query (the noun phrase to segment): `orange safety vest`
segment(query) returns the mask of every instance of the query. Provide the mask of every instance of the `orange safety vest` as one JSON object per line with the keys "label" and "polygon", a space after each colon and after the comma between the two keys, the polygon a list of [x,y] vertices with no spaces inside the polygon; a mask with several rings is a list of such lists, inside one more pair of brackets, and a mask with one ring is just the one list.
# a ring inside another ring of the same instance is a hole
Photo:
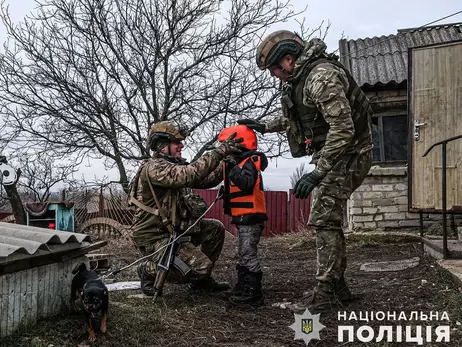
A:
{"label": "orange safety vest", "polygon": [[252,160],[257,170],[257,180],[252,191],[242,191],[228,178],[226,164],[224,162],[224,204],[225,214],[231,215],[232,217],[259,213],[266,214],[266,206],[263,185],[263,181],[261,175],[261,158],[257,155],[251,155],[240,162],[237,165],[242,168],[248,160]]}

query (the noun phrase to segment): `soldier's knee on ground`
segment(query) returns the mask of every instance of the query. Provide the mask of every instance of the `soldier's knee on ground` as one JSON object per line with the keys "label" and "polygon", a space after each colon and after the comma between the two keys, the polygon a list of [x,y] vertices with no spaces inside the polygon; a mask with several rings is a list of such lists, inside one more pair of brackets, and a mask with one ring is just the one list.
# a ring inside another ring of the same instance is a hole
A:
{"label": "soldier's knee on ground", "polygon": [[209,239],[224,239],[225,235],[226,228],[222,222],[216,219],[205,219],[207,220],[203,220],[203,222],[201,226],[202,231],[206,234],[205,236]]}

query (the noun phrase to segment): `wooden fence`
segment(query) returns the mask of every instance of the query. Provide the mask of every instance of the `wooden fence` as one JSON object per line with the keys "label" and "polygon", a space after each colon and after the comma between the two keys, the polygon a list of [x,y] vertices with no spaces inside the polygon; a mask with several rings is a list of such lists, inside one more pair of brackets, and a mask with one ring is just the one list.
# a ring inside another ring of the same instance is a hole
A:
{"label": "wooden fence", "polygon": [[[265,191],[265,196],[267,212],[269,220],[265,224],[265,228],[262,236],[266,237],[283,234],[289,232],[297,232],[300,224],[307,224],[310,211],[310,198],[301,200],[294,197],[292,189],[290,192],[280,191]],[[236,229],[230,222],[231,218],[223,213],[223,200],[219,200],[209,211],[205,217],[218,219],[223,222],[228,231],[236,236]],[[216,198],[218,191],[214,189],[209,190],[194,190],[194,193],[198,194],[210,205]]]}

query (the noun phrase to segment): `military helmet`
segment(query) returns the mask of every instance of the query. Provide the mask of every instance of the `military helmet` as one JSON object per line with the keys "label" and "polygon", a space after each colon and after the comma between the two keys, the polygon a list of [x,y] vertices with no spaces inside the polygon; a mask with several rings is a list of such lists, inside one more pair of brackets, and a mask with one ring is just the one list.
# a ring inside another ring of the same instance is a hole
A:
{"label": "military helmet", "polygon": [[262,71],[269,67],[277,65],[280,60],[287,54],[293,54],[297,55],[301,52],[303,45],[303,41],[297,33],[286,30],[278,30],[265,37],[257,49],[256,56],[256,61],[258,66]]}
{"label": "military helmet", "polygon": [[155,149],[156,142],[162,142],[166,143],[170,142],[174,140],[184,140],[188,134],[188,132],[170,121],[162,121],[152,125],[148,133],[148,139],[147,144],[150,149]]}

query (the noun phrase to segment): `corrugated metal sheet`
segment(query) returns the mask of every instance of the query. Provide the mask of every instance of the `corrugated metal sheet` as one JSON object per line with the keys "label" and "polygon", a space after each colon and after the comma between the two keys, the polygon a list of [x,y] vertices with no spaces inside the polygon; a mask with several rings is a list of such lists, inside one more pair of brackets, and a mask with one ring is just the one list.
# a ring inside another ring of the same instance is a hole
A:
{"label": "corrugated metal sheet", "polygon": [[392,84],[399,84],[407,80],[407,69],[408,49],[413,47],[458,40],[462,40],[462,24],[458,23],[442,26],[433,26],[422,29],[404,29],[398,30],[398,34],[385,36],[352,40],[340,40],[340,60],[350,71],[360,86],[368,86]]}
{"label": "corrugated metal sheet", "polygon": [[76,233],[51,230],[28,226],[0,222],[0,261],[3,260],[13,254],[19,253],[29,255],[35,254],[39,249],[52,252],[49,246],[54,245],[59,245],[75,243],[80,244],[85,241],[91,241],[90,236]]}

